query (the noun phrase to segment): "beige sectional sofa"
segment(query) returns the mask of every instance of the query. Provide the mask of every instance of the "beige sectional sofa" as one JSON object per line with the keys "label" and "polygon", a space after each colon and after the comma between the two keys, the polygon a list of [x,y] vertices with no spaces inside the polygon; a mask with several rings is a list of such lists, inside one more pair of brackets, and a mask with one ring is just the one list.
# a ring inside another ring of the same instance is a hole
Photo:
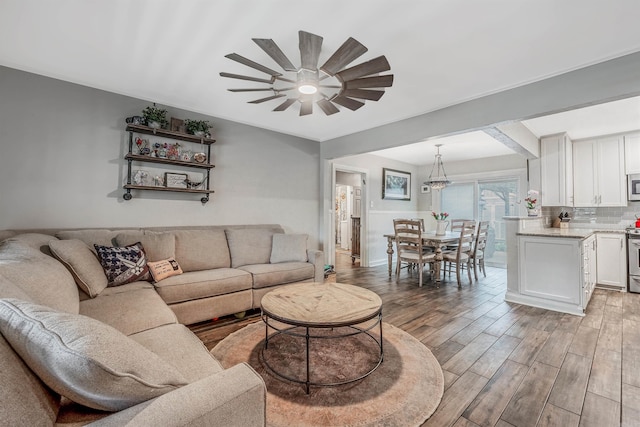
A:
{"label": "beige sectional sofa", "polygon": [[[323,281],[323,252],[306,249],[306,236],[286,235],[279,225],[250,225],[246,226],[179,227],[144,229],[118,229],[0,231],[0,402],[0,425],[156,425],[171,426],[194,425],[265,425],[266,390],[262,379],[245,363],[225,370],[185,325],[258,307],[262,296],[275,287],[305,281]],[[184,272],[156,282],[138,281],[109,288],[92,245],[118,246],[142,242],[150,262],[157,258],[174,257]]]}

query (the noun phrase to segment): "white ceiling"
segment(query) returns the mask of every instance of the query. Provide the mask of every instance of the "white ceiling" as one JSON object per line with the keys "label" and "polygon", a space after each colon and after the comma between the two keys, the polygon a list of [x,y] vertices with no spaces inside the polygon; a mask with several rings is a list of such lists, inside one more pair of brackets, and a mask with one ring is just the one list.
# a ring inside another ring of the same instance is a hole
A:
{"label": "white ceiling", "polygon": [[[537,137],[566,132],[572,140],[632,131],[640,130],[640,96],[606,103],[527,120],[521,122]],[[435,144],[442,144],[440,151],[444,162],[448,162],[491,157],[514,154],[512,150],[482,131],[475,131],[448,137],[438,138],[394,148],[376,151],[369,153],[379,156],[419,166],[433,163],[436,148]]]}
{"label": "white ceiling", "polygon": [[[484,1],[452,0],[327,0],[320,2],[302,2],[298,0],[113,0],[100,2],[80,0],[1,0],[0,5],[0,61],[2,65],[171,106],[320,141],[335,138],[421,114],[631,53],[640,51],[640,3],[636,0],[488,0]],[[351,35],[370,49],[354,64],[385,54],[396,80],[379,102],[369,102],[357,112],[344,109],[330,117],[319,111],[308,117],[299,117],[295,107],[281,113],[270,112],[281,100],[256,105],[245,103],[262,95],[227,92],[230,87],[250,87],[255,84],[219,77],[221,71],[265,77],[260,73],[223,57],[234,52],[275,69],[279,68],[250,38],[272,38],[295,64],[299,62],[297,33],[300,29],[324,36],[321,63]]]}

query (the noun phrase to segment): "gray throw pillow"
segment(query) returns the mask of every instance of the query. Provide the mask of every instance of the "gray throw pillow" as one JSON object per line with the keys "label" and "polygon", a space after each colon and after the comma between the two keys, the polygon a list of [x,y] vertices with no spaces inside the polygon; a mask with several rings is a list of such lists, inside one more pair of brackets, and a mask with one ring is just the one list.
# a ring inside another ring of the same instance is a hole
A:
{"label": "gray throw pillow", "polygon": [[108,281],[104,271],[96,254],[87,244],[78,239],[72,239],[68,240],[50,240],[49,247],[53,255],[57,259],[67,268],[74,278],[78,286],[92,298],[100,294],[107,286]]}
{"label": "gray throw pillow", "polygon": [[270,263],[295,262],[305,262],[308,260],[307,255],[307,240],[308,236],[305,234],[274,234],[271,254]]}
{"label": "gray throw pillow", "polygon": [[187,384],[187,380],[175,368],[147,349],[107,324],[85,316],[63,313],[47,307],[15,299],[0,299],[0,332],[25,362],[45,384],[58,393],[78,403],[95,409],[107,411],[118,411],[164,394]]}

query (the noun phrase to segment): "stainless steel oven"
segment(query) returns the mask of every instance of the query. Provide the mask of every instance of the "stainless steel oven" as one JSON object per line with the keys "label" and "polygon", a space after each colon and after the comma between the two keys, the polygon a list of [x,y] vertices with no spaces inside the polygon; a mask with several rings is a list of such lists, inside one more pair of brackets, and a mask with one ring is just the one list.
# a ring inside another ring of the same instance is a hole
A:
{"label": "stainless steel oven", "polygon": [[628,258],[627,262],[628,268],[628,291],[631,292],[640,293],[640,229],[636,228],[628,228],[626,233],[627,237]]}
{"label": "stainless steel oven", "polygon": [[640,174],[631,174],[627,175],[628,179],[628,186],[627,184],[628,192],[628,201],[640,201]]}

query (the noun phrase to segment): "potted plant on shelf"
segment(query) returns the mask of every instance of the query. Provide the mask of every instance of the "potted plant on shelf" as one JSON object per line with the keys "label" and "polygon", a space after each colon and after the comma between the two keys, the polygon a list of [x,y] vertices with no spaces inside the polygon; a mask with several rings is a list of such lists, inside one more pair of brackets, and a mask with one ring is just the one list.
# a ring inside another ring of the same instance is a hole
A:
{"label": "potted plant on shelf", "polygon": [[188,133],[198,136],[203,136],[208,138],[211,136],[209,130],[212,127],[207,120],[197,120],[185,119],[184,123],[186,129]]}
{"label": "potted plant on shelf", "polygon": [[155,128],[164,128],[168,123],[166,116],[167,114],[167,110],[156,107],[156,105],[154,102],[153,106],[149,106],[144,109],[142,113],[146,123],[148,127]]}

